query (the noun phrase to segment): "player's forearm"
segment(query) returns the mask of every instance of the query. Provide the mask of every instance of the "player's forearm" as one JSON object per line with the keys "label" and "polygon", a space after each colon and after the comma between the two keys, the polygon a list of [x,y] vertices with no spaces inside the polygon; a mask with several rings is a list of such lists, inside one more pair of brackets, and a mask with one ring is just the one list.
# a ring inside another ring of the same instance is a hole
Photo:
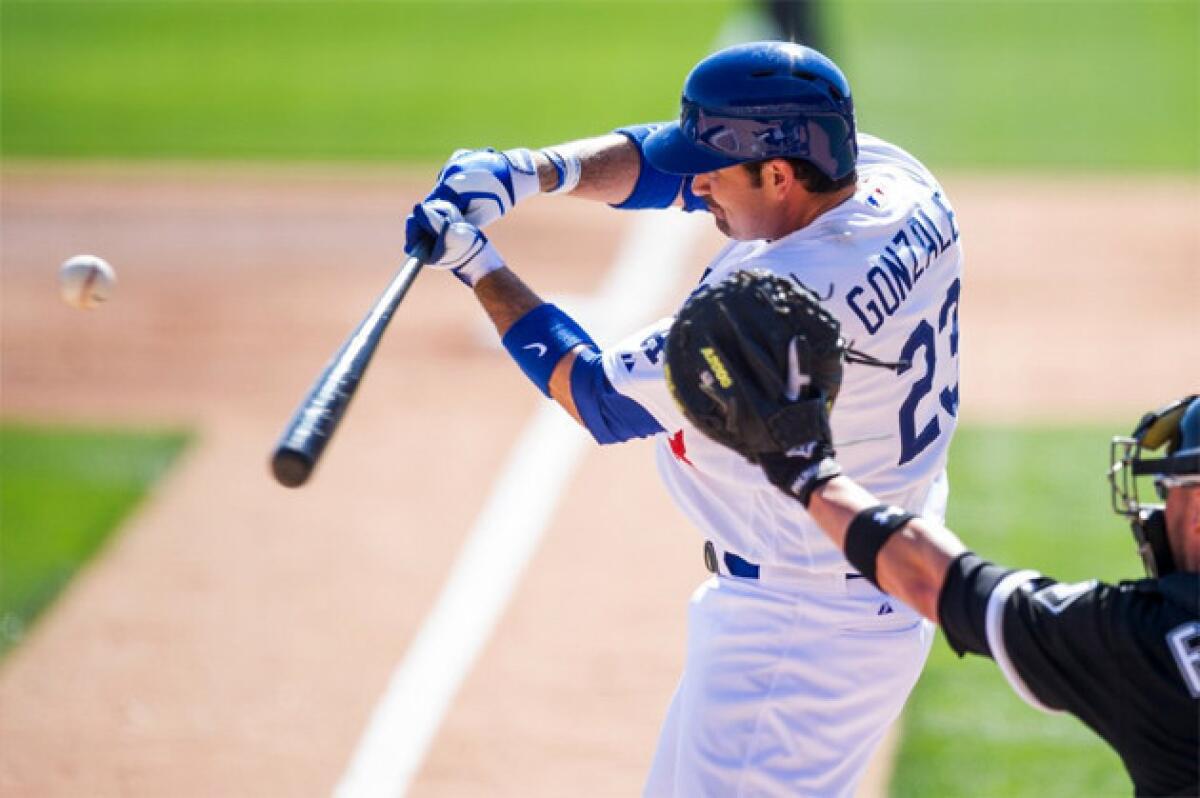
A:
{"label": "player's forearm", "polygon": [[[544,304],[542,299],[512,271],[507,268],[501,268],[481,279],[474,287],[475,295],[502,339],[517,321]],[[578,423],[583,424],[572,397],[570,386],[570,372],[576,357],[576,351],[570,351],[556,363],[549,380],[549,393]]]}
{"label": "player's forearm", "polygon": [[542,299],[513,272],[506,267],[496,270],[480,280],[473,289],[477,299],[502,338],[516,321],[543,303]]}
{"label": "player's forearm", "polygon": [[[949,529],[917,516],[890,537],[879,552],[876,561],[876,577],[882,589],[904,602],[927,618],[937,621],[937,602],[949,565],[966,547]],[[848,477],[839,476],[813,491],[808,510],[810,515],[840,549],[844,549],[847,530],[858,513],[879,503],[875,497]]]}
{"label": "player's forearm", "polygon": [[509,269],[501,267],[474,283],[476,295],[496,327],[504,346],[526,375],[544,394],[555,401],[600,444],[611,444],[663,432],[662,426],[640,404],[616,391],[605,372],[599,348],[583,329],[563,311],[545,303]]}
{"label": "player's forearm", "polygon": [[[565,143],[552,147],[563,156],[579,158],[580,178],[577,186],[568,192],[570,196],[612,204],[620,203],[629,197],[638,178],[640,161],[637,149],[626,136],[617,133]],[[549,192],[559,188],[561,175],[543,149],[533,153],[537,167],[540,191]]]}

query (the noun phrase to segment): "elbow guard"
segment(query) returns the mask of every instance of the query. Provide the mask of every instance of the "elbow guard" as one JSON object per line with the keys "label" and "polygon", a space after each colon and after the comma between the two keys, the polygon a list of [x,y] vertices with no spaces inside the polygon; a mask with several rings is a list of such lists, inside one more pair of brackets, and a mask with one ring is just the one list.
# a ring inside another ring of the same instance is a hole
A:
{"label": "elbow guard", "polygon": [[638,179],[629,197],[619,204],[612,204],[613,208],[630,210],[671,207],[682,192],[683,208],[688,211],[702,210],[706,207],[691,190],[691,178],[663,172],[655,168],[645,159],[642,144],[648,136],[661,127],[661,123],[626,126],[614,131],[627,137],[634,145],[638,153],[640,166]]}
{"label": "elbow guard", "polygon": [[603,445],[649,436],[665,430],[641,405],[616,391],[604,372],[600,355],[591,347],[579,350],[571,374],[571,392],[579,417],[597,442]]}

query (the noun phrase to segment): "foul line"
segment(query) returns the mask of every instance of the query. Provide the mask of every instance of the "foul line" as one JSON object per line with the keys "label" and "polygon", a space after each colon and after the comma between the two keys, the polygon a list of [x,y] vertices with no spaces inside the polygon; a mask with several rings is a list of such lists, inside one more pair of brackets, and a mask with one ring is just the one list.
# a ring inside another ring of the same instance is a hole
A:
{"label": "foul line", "polygon": [[[544,403],[523,431],[460,551],[446,584],[391,679],[334,794],[340,798],[397,798],[407,793],[457,692],[492,633],[558,505],[591,439],[555,404]],[[679,278],[698,232],[706,227],[707,214],[686,215],[678,211],[638,212],[597,299],[601,322],[593,333],[602,341],[649,322]]]}

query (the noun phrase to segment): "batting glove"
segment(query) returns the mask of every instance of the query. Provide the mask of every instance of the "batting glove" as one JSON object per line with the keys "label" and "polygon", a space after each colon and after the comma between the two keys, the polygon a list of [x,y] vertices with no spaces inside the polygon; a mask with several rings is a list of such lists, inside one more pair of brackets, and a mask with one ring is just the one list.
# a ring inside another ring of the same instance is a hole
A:
{"label": "batting glove", "polygon": [[447,200],[461,210],[467,222],[481,228],[494,222],[509,212],[519,201],[540,192],[539,179],[531,151],[527,149],[514,149],[501,152],[488,148],[480,150],[460,150],[454,153],[439,174],[436,186],[426,200]]}
{"label": "batting glove", "polygon": [[411,255],[424,245],[429,247],[428,266],[449,270],[465,284],[472,287],[483,277],[505,265],[500,255],[480,230],[464,218],[463,214],[452,203],[442,200],[432,200],[416,205],[406,221],[406,251]]}

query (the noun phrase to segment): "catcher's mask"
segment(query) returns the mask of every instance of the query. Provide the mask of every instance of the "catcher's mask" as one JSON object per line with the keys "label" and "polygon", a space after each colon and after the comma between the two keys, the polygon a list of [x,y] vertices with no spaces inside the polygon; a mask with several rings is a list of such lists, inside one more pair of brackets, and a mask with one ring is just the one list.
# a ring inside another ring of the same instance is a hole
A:
{"label": "catcher's mask", "polygon": [[[1114,436],[1111,444],[1109,477],[1113,508],[1119,514],[1130,518],[1133,534],[1148,575],[1156,578],[1173,572],[1176,568],[1168,540],[1163,505],[1142,503],[1137,477],[1152,477],[1158,500],[1163,503],[1170,488],[1191,484],[1200,484],[1200,395],[1190,395],[1159,409],[1145,414],[1129,437]],[[1147,458],[1143,454],[1165,448],[1165,457]]]}

